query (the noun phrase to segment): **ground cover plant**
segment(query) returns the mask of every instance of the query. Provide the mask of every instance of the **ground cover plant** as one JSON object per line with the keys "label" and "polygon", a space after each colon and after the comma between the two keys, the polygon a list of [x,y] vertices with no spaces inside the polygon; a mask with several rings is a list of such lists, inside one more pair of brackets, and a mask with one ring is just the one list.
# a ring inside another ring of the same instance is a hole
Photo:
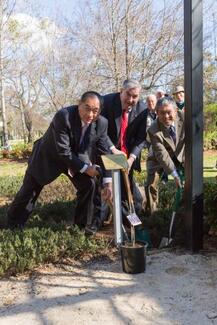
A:
{"label": "ground cover plant", "polygon": [[[41,263],[55,262],[67,257],[82,258],[88,254],[93,255],[101,254],[110,247],[111,241],[102,237],[98,238],[88,238],[77,228],[72,227],[75,203],[75,192],[68,178],[62,175],[52,183],[44,187],[39,198],[35,209],[24,230],[23,231],[17,230],[16,231],[4,230],[6,223],[5,217],[7,208],[20,186],[22,182],[24,172],[27,165],[26,161],[21,161],[17,162],[13,160],[1,159],[0,162],[0,253],[0,275],[7,274],[15,274],[27,270],[31,270]],[[210,230],[217,235],[217,174],[216,163],[217,155],[216,151],[208,151],[204,157],[204,222],[206,235]],[[161,237],[165,235],[168,227],[172,209],[172,198],[174,197],[175,189],[173,181],[169,178],[169,182],[165,185],[160,183],[160,203],[159,210],[156,214],[154,220],[147,219],[145,215],[141,216],[144,225],[150,231],[154,245],[157,246]],[[137,174],[137,182],[143,185],[146,174],[145,169],[139,174]],[[143,162],[143,170],[145,165]]]}

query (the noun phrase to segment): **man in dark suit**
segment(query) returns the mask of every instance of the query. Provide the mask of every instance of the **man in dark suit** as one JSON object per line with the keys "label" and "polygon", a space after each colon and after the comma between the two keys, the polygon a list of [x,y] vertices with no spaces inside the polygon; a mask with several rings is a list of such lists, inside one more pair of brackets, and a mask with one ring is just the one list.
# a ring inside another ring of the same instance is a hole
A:
{"label": "man in dark suit", "polygon": [[184,160],[184,146],[185,142],[184,123],[184,112],[178,111],[175,101],[170,97],[166,97],[159,99],[156,105],[157,118],[150,127],[147,132],[147,138],[150,140],[151,144],[147,160],[147,179],[145,187],[147,199],[147,203],[146,210],[151,214],[156,210],[158,201],[158,186],[159,176],[163,170],[169,175],[173,176],[176,186],[181,188],[181,183],[178,171],[183,168]]}
{"label": "man in dark suit", "polygon": [[[102,104],[102,98],[98,93],[91,91],[83,94],[81,98],[78,106],[72,106],[61,109],[56,113],[49,127],[44,136],[35,142],[28,164],[22,187],[17,194],[8,211],[8,223],[9,227],[22,227],[25,223],[30,215],[43,186],[51,182],[55,179],[62,173],[66,174],[77,190],[77,205],[75,211],[75,223],[82,227],[86,227],[86,232],[92,234],[97,230],[91,228],[94,211],[94,200],[96,188],[96,178],[98,175],[97,167],[93,164],[98,163],[97,159],[103,154],[109,153],[109,149],[107,143],[107,120],[100,115]],[[105,187],[109,185],[105,178]]]}
{"label": "man in dark suit", "polygon": [[[109,146],[113,154],[124,154],[127,156],[129,176],[131,186],[131,190],[133,194],[135,206],[137,213],[142,209],[142,197],[137,187],[133,178],[133,170],[141,171],[140,161],[141,155],[141,151],[145,145],[147,110],[145,110],[145,104],[139,100],[141,89],[141,87],[138,81],[131,79],[129,80],[125,80],[120,92],[108,94],[104,96],[104,106],[102,114],[108,121],[108,126]],[[127,197],[122,183],[122,199],[126,200]]]}

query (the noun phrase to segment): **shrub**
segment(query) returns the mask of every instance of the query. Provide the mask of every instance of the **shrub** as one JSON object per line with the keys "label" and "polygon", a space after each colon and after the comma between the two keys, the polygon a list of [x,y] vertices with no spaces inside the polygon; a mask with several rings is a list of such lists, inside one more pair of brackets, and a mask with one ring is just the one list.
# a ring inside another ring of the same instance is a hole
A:
{"label": "shrub", "polygon": [[[49,184],[44,187],[41,193],[38,201],[41,203],[54,202],[58,200],[64,200],[64,201],[73,199],[75,194],[75,191],[71,183],[68,178],[64,175],[61,175],[60,177],[53,182]],[[1,177],[0,178],[0,193],[6,197],[11,198],[13,198],[21,186],[23,180],[23,176],[3,176]]]}
{"label": "shrub", "polygon": [[204,132],[204,149],[207,150],[217,150],[217,132],[215,129],[214,131],[210,131]]}
{"label": "shrub", "polygon": [[9,158],[10,156],[10,151],[7,149],[4,149],[0,150],[0,157],[3,158]]}
{"label": "shrub", "polygon": [[27,228],[23,231],[19,230],[9,231],[11,230],[4,230],[0,231],[0,275],[9,274],[15,274],[23,272],[27,270],[31,270],[41,263],[56,262],[65,257],[82,258],[83,254],[98,254],[107,245],[106,241],[86,237],[77,227],[66,229],[66,227],[60,226],[53,228]]}
{"label": "shrub", "polygon": [[0,177],[0,191],[1,195],[3,195],[10,198],[14,197],[17,192],[22,184],[23,176],[2,176],[4,177]]}
{"label": "shrub", "polygon": [[217,126],[217,113],[216,115],[217,109],[217,104],[210,104],[206,106],[205,105],[204,114],[204,148],[207,149],[217,149],[217,130],[216,132]]}
{"label": "shrub", "polygon": [[28,159],[31,153],[32,149],[32,144],[24,144],[20,143],[20,144],[13,145],[11,149],[9,150],[4,149],[0,150],[0,157],[5,158],[9,158],[19,160]]}
{"label": "shrub", "polygon": [[217,181],[216,183],[210,182],[208,182],[204,184],[204,203],[205,221],[205,225],[207,224],[210,229],[217,231]]}

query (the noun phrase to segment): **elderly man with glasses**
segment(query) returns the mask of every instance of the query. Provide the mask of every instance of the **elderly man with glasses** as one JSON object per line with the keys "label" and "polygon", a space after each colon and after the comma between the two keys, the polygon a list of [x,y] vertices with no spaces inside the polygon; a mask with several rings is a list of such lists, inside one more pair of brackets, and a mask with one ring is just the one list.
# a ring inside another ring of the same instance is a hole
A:
{"label": "elderly man with glasses", "polygon": [[184,146],[185,142],[184,123],[184,112],[178,111],[175,101],[170,97],[165,97],[158,100],[156,106],[157,119],[151,125],[147,132],[147,137],[149,138],[151,145],[147,160],[147,180],[145,185],[145,189],[147,200],[146,210],[151,216],[157,208],[158,198],[158,184],[160,176],[163,170],[169,175],[173,176],[176,186],[181,188],[181,183],[178,171],[183,168],[184,158]]}
{"label": "elderly man with glasses", "polygon": [[[8,210],[8,226],[11,228],[20,227],[22,228],[29,217],[34,207],[36,201],[44,185],[48,184],[54,180],[62,173],[67,175],[77,191],[77,203],[75,211],[75,222],[79,227],[84,228],[87,234],[94,234],[97,229],[91,229],[94,215],[94,202],[96,190],[96,178],[99,174],[96,165],[101,154],[105,154],[110,152],[107,144],[107,120],[100,115],[102,104],[102,99],[100,95],[92,90],[82,95],[78,105],[70,106],[59,110],[55,115],[48,129],[42,137],[35,142],[32,153],[29,159],[28,165],[22,186]],[[105,179],[105,186],[110,186],[110,178]]]}

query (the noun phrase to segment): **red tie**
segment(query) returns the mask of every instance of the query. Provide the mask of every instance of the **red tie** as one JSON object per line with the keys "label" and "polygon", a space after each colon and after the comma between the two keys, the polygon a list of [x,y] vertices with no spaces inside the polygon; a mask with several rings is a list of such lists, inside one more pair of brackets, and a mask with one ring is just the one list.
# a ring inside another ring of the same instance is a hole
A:
{"label": "red tie", "polygon": [[123,109],[121,122],[120,137],[120,147],[121,151],[125,152],[127,155],[128,153],[126,145],[126,131],[128,124],[128,114],[125,109],[124,111]]}

